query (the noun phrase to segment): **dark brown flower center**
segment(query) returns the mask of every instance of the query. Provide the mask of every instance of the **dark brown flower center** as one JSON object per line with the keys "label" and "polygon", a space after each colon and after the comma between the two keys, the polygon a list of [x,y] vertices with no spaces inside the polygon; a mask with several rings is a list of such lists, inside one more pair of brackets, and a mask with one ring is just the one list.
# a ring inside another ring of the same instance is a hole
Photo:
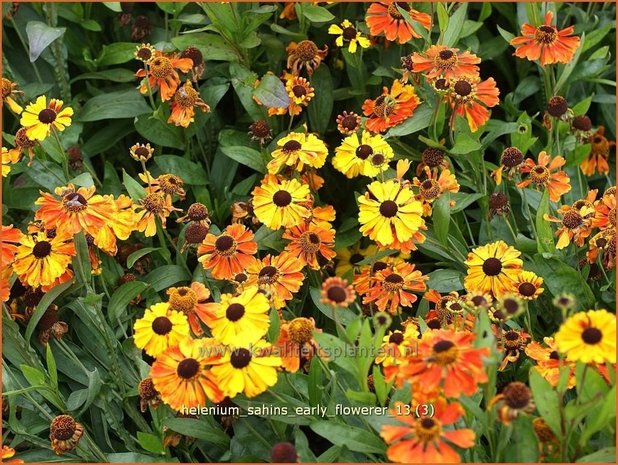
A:
{"label": "dark brown flower center", "polygon": [[472,86],[469,82],[462,80],[455,82],[454,89],[455,91],[459,96],[464,97],[468,96],[472,91]]}
{"label": "dark brown flower center", "polygon": [[298,98],[299,98],[303,97],[307,95],[307,90],[305,86],[300,85],[296,85],[292,87],[292,91],[294,95]]}
{"label": "dark brown flower center", "polygon": [[373,265],[371,271],[373,272],[371,273],[376,273],[385,269],[388,267],[388,264],[384,262],[380,261],[376,261]]}
{"label": "dark brown flower center", "polygon": [[411,7],[405,2],[393,2],[388,5],[387,13],[393,18],[399,20],[403,19],[403,15],[399,12],[398,7],[406,11],[410,11]]}
{"label": "dark brown flower center", "polygon": [[447,351],[455,346],[453,342],[446,340],[441,340],[443,341],[439,341],[433,345],[433,351],[436,353],[446,352]]}
{"label": "dark brown flower center", "polygon": [[200,66],[203,62],[203,56],[200,50],[194,47],[190,47],[182,51],[181,58],[188,58],[192,60],[194,67]]}
{"label": "dark brown flower center", "polygon": [[435,426],[435,422],[433,419],[426,417],[424,418],[422,418],[420,422],[423,428],[428,429],[430,429],[434,427]]}
{"label": "dark brown flower center", "polygon": [[237,303],[233,303],[228,306],[226,313],[226,317],[229,321],[236,322],[244,316],[245,312],[245,307],[241,304]]}
{"label": "dark brown flower center", "polygon": [[449,85],[448,81],[444,78],[439,78],[434,82],[434,86],[437,90],[444,91],[448,89],[449,87]]}
{"label": "dark brown flower center", "polygon": [[77,425],[75,420],[71,416],[67,415],[61,415],[53,418],[50,428],[50,434],[54,440],[55,439],[62,441],[66,441],[72,438],[76,430]]}
{"label": "dark brown flower center", "polygon": [[524,282],[519,285],[518,290],[520,294],[526,297],[529,297],[535,294],[536,290],[536,286],[533,284],[528,282]]}
{"label": "dark brown flower center", "polygon": [[355,28],[351,26],[349,26],[344,29],[343,28],[342,36],[345,40],[349,41],[355,38],[356,38],[357,32]]}
{"label": "dark brown flower center", "polygon": [[228,235],[222,235],[216,239],[215,244],[215,248],[219,254],[224,255],[229,255],[235,251],[236,246],[234,238]]}
{"label": "dark brown flower center", "polygon": [[197,244],[202,242],[205,238],[208,233],[209,229],[207,226],[201,223],[196,222],[188,225],[185,231],[185,239],[187,243],[192,244]]}
{"label": "dark brown flower center", "polygon": [[583,223],[583,219],[580,214],[575,211],[571,210],[566,212],[563,217],[562,224],[569,229],[575,229]]}
{"label": "dark brown flower center", "polygon": [[588,327],[582,332],[581,337],[583,341],[587,344],[593,345],[599,343],[602,339],[603,335],[601,331],[597,328],[593,327]]}
{"label": "dark brown flower center", "polygon": [[162,336],[168,334],[172,329],[172,322],[167,317],[163,316],[159,316],[153,320],[152,325],[152,330],[157,334]]}
{"label": "dark brown flower center", "polygon": [[559,117],[566,113],[568,109],[568,104],[565,98],[560,96],[553,96],[548,103],[547,110],[550,115],[554,117]]}
{"label": "dark brown flower center", "polygon": [[248,277],[244,272],[243,274],[242,272],[235,275],[234,280],[239,283],[241,283],[245,282],[248,278]]}
{"label": "dark brown flower center", "polygon": [[312,41],[308,40],[302,40],[297,46],[296,51],[295,49],[296,54],[301,61],[308,62],[314,59],[318,52],[318,48],[316,44]]}
{"label": "dark brown flower center", "polygon": [[533,182],[537,184],[543,184],[547,182],[550,176],[549,170],[545,167],[537,165],[530,171],[530,175]]}
{"label": "dark brown flower center", "polygon": [[65,208],[69,211],[73,212],[77,212],[83,210],[87,207],[87,202],[85,198],[80,194],[76,192],[71,193],[67,194],[63,197],[63,204]]}
{"label": "dark brown flower center", "polygon": [[482,269],[485,274],[489,276],[495,276],[499,275],[502,269],[502,263],[498,258],[490,257],[484,261],[483,266],[482,264]]}
{"label": "dark brown flower center", "polygon": [[55,111],[51,109],[47,108],[42,110],[39,113],[38,118],[40,122],[46,124],[50,124],[54,122],[56,118],[57,115]]}
{"label": "dark brown flower center", "polygon": [[390,200],[385,200],[387,201],[382,202],[380,206],[379,211],[381,215],[387,218],[390,218],[395,217],[398,211],[398,206],[394,201]]}
{"label": "dark brown flower center", "polygon": [[139,59],[145,62],[148,62],[152,57],[153,56],[152,51],[149,47],[141,47],[137,52],[136,54],[138,58]]}
{"label": "dark brown flower center", "polygon": [[355,152],[357,157],[363,160],[367,159],[369,156],[373,154],[373,150],[371,146],[366,144],[363,144],[357,147]]}
{"label": "dark brown flower center", "polygon": [[39,241],[34,245],[32,253],[36,258],[41,259],[50,255],[52,248],[51,244],[49,242],[45,241]]}
{"label": "dark brown flower center", "polygon": [[531,399],[531,391],[524,383],[516,381],[509,384],[505,387],[502,393],[504,396],[505,402],[510,408],[515,409],[522,409],[528,405]]}
{"label": "dark brown flower center", "polygon": [[249,350],[242,348],[236,349],[232,352],[230,357],[230,361],[233,367],[237,369],[241,369],[249,365],[250,361],[251,363],[252,356]]}
{"label": "dark brown flower center", "polygon": [[514,147],[508,147],[503,151],[502,156],[502,164],[507,168],[513,168],[519,166],[523,162],[524,156],[522,152],[518,148]]}
{"label": "dark brown flower center", "polygon": [[440,166],[444,159],[445,153],[441,150],[431,147],[427,147],[422,153],[422,162],[431,168],[434,168]]}
{"label": "dark brown flower center", "polygon": [[394,343],[398,345],[402,343],[404,339],[403,333],[399,332],[394,332],[389,338],[389,343]]}
{"label": "dark brown flower center", "polygon": [[182,378],[187,380],[193,378],[199,371],[200,366],[199,362],[195,359],[191,358],[188,358],[183,360],[178,364],[177,371],[178,376]]}
{"label": "dark brown flower center", "polygon": [[502,304],[504,308],[509,315],[513,315],[517,313],[520,309],[519,303],[514,299],[510,298],[507,298],[503,300]]}
{"label": "dark brown flower center", "polygon": [[372,155],[371,162],[372,164],[377,167],[381,166],[385,161],[385,158],[383,154],[379,153]]}
{"label": "dark brown flower center", "polygon": [[454,55],[453,51],[449,49],[445,49],[440,51],[439,54],[440,59],[445,60],[450,60]]}
{"label": "dark brown flower center", "polygon": [[356,129],[358,125],[358,121],[356,116],[352,115],[349,115],[344,117],[341,121],[341,126],[345,129],[349,131],[352,131]]}
{"label": "dark brown flower center", "polygon": [[584,115],[582,116],[578,116],[573,119],[572,124],[573,128],[574,128],[581,131],[590,131],[592,127],[592,123],[590,118],[588,116]]}
{"label": "dark brown flower center", "polygon": [[553,26],[543,25],[539,27],[535,33],[535,41],[540,44],[544,45],[548,45],[554,43],[557,38],[557,31]]}
{"label": "dark brown flower center", "polygon": [[263,267],[258,274],[259,279],[260,278],[271,278],[275,277],[277,273],[277,269],[273,266],[268,265],[268,266]]}
{"label": "dark brown flower center", "polygon": [[555,360],[559,360],[559,355],[557,351],[553,350],[549,355],[549,359]]}
{"label": "dark brown flower center", "polygon": [[327,296],[329,300],[336,303],[340,303],[345,301],[347,297],[346,291],[343,287],[334,285],[327,290]]}
{"label": "dark brown flower center", "polygon": [[352,254],[350,258],[350,262],[352,265],[356,265],[356,264],[364,259],[363,255],[362,255],[358,253],[354,253],[356,254]]}
{"label": "dark brown flower center", "polygon": [[273,201],[277,207],[283,208],[284,207],[288,206],[292,201],[292,197],[290,193],[284,190],[278,190],[273,196]]}

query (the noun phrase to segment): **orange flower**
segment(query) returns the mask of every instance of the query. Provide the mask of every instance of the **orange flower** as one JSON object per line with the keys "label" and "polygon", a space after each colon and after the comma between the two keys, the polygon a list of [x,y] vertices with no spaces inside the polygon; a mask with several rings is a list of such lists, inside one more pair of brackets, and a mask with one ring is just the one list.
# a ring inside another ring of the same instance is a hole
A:
{"label": "orange flower", "polygon": [[294,293],[298,292],[304,280],[304,274],[302,273],[303,263],[296,257],[286,252],[283,252],[277,256],[266,255],[262,260],[256,260],[247,268],[246,272],[249,276],[246,286],[256,285],[270,298],[274,308],[279,309],[285,306],[285,302],[292,299]]}
{"label": "orange flower", "polygon": [[478,76],[463,76],[450,83],[448,94],[448,99],[450,104],[453,109],[453,116],[451,119],[451,125],[454,126],[455,120],[454,115],[458,115],[466,118],[471,131],[475,132],[489,120],[490,114],[488,107],[493,107],[499,104],[499,90],[496,86],[495,80],[491,77],[482,82]]}
{"label": "orange flower", "polygon": [[383,94],[373,100],[369,99],[365,100],[362,107],[364,115],[368,117],[366,124],[367,129],[375,133],[380,133],[388,129],[401,123],[412,115],[417,107],[421,103],[413,86],[408,84],[404,84],[395,79],[389,92],[388,87],[383,87]]}
{"label": "orange flower", "polygon": [[335,233],[333,229],[327,229],[311,224],[304,223],[299,226],[294,227],[285,231],[282,237],[291,241],[286,247],[285,250],[297,258],[305,265],[314,270],[319,270],[321,265],[336,257],[336,252],[333,250]]}
{"label": "orange flower", "polygon": [[185,73],[189,72],[193,67],[193,61],[189,58],[180,58],[175,55],[171,55],[167,56],[160,51],[156,51],[154,56],[148,63],[146,68],[137,71],[136,76],[148,79],[148,84],[143,80],[139,88],[141,94],[148,94],[149,88],[154,92],[157,87],[162,101],[169,101],[174,95],[180,82],[180,78],[176,68]]}
{"label": "orange flower", "polygon": [[11,225],[7,226],[2,225],[0,231],[0,267],[2,268],[6,267],[12,263],[16,254],[21,237],[21,231]]}
{"label": "orange flower", "polygon": [[428,389],[434,389],[442,385],[446,397],[457,397],[461,395],[472,396],[477,390],[477,384],[487,382],[487,375],[483,368],[483,357],[489,356],[490,348],[474,348],[474,342],[475,334],[468,332],[456,331],[449,329],[440,329],[425,332],[419,344],[417,356],[410,358],[401,365],[398,375],[398,382],[408,381],[421,383]]}
{"label": "orange flower", "polygon": [[[438,168],[431,169],[425,165],[424,170],[426,177],[423,181],[416,177],[413,180],[413,185],[420,189],[417,198],[423,202],[423,216],[430,216],[432,212],[431,203],[447,191],[453,193],[459,192],[460,186],[454,174],[448,169],[444,169],[438,174]],[[454,201],[451,201],[454,207]]]}
{"label": "orange flower", "polygon": [[203,112],[210,112],[210,107],[201,98],[199,93],[194,89],[190,80],[187,80],[183,85],[178,88],[174,95],[171,105],[170,104],[171,112],[170,116],[168,119],[167,123],[173,123],[177,126],[187,127],[194,121],[195,113],[195,107],[199,108]]}
{"label": "orange flower", "polygon": [[414,10],[407,2],[380,2],[378,3],[372,3],[367,10],[366,22],[370,30],[370,34],[375,37],[383,32],[387,40],[392,41],[398,40],[398,44],[403,44],[409,41],[413,38],[421,38],[422,36],[411,27],[399,10],[398,7],[406,11],[412,20],[417,22],[427,30],[431,30],[432,20],[431,15]]}
{"label": "orange flower", "polygon": [[243,225],[239,224],[234,224],[228,226],[218,237],[213,234],[208,234],[197,250],[200,262],[205,269],[210,270],[214,278],[232,280],[237,273],[245,271],[255,260],[253,256],[257,251],[257,244],[254,240],[253,232],[248,229]]}
{"label": "orange flower", "polygon": [[413,64],[412,71],[424,73],[427,79],[432,80],[441,77],[448,80],[455,79],[462,76],[478,76],[478,64],[482,61],[479,57],[467,51],[462,53],[456,48],[450,48],[443,45],[433,45],[423,53],[413,53],[411,59]]}
{"label": "orange flower", "polygon": [[566,368],[570,371],[567,387],[570,388],[575,386],[575,363],[564,360],[561,360],[553,337],[546,337],[543,339],[544,345],[537,342],[531,342],[526,346],[525,351],[526,355],[538,363],[534,368],[554,387],[558,385],[561,375],[562,369]]}
{"label": "orange flower", "polygon": [[[444,428],[445,426],[452,425],[459,421],[465,413],[463,407],[458,403],[447,404],[445,398],[439,398],[432,403],[434,411],[432,416],[422,416],[418,417],[407,412],[410,407],[398,401],[390,412],[403,426],[386,425],[382,427],[380,435],[389,446],[387,456],[390,461],[398,463],[460,463],[460,455],[448,444],[453,444],[461,448],[469,448],[475,445],[475,434],[473,430],[465,428],[456,430]],[[413,406],[410,412],[414,412]]]}
{"label": "orange flower", "polygon": [[136,230],[144,233],[146,237],[153,237],[156,233],[157,228],[156,217],[160,219],[162,228],[166,229],[166,220],[172,211],[182,211],[172,206],[171,197],[166,197],[161,193],[150,193],[140,200],[140,207],[143,209],[138,213],[136,218],[137,222]]}
{"label": "orange flower", "polygon": [[571,190],[570,180],[567,174],[563,171],[558,170],[565,164],[565,160],[562,156],[557,156],[552,159],[545,151],[541,151],[538,156],[538,163],[535,163],[533,159],[528,158],[520,168],[520,172],[529,174],[528,178],[517,184],[517,187],[522,188],[534,183],[537,188],[546,187],[549,191],[549,197],[552,202],[558,202],[561,196]]}
{"label": "orange flower", "polygon": [[310,361],[316,353],[319,353],[321,358],[327,356],[320,349],[317,343],[313,337],[313,332],[322,332],[315,327],[315,322],[313,318],[298,317],[288,322],[282,322],[280,329],[280,335],[274,347],[274,355],[281,357],[283,368],[288,372],[292,373],[296,372],[304,365]]}
{"label": "orange flower", "polygon": [[609,189],[604,194],[602,198],[595,203],[595,215],[592,224],[593,227],[603,229],[616,227],[616,199],[615,192],[608,193]]}
{"label": "orange flower", "polygon": [[522,26],[521,30],[522,36],[514,37],[510,43],[517,48],[514,55],[520,58],[525,58],[531,61],[540,60],[542,66],[555,63],[569,63],[580,43],[580,38],[576,36],[571,37],[575,27],[570,26],[560,31],[556,27],[551,25],[553,17],[553,11],[547,11],[543,25],[536,27],[526,23]]}
{"label": "orange flower", "polygon": [[192,282],[190,287],[175,287],[169,288],[166,292],[169,297],[169,308],[184,313],[187,317],[191,329],[196,336],[201,336],[203,332],[200,321],[206,322],[212,315],[209,305],[212,301],[211,294],[208,288],[201,283],[197,282]]}
{"label": "orange flower", "polygon": [[556,249],[562,249],[566,247],[573,241],[578,247],[582,247],[586,238],[591,234],[592,230],[591,223],[594,210],[593,206],[585,205],[580,208],[576,208],[568,205],[563,205],[558,209],[558,213],[562,216],[562,219],[556,218],[547,214],[544,215],[544,220],[552,222],[560,223],[560,226],[556,232],[556,236],[559,237]]}
{"label": "orange flower", "polygon": [[385,269],[376,273],[375,279],[363,300],[364,305],[374,301],[380,311],[387,311],[392,314],[399,314],[399,306],[409,307],[418,299],[411,291],[421,292],[426,290],[425,282],[428,278],[419,271],[415,269],[414,265],[406,262],[401,262],[393,267]]}
{"label": "orange flower", "polygon": [[591,151],[587,158],[580,164],[582,171],[586,176],[591,176],[596,173],[603,174],[609,174],[609,169],[608,160],[611,147],[616,145],[615,141],[609,141],[604,135],[605,128],[601,125],[596,132],[590,137],[588,142],[591,144]]}
{"label": "orange flower", "polygon": [[20,459],[16,459],[8,460],[6,459],[11,459],[15,455],[15,451],[13,448],[3,445],[0,454],[0,458],[2,462],[8,465],[19,465],[24,463],[24,461]]}

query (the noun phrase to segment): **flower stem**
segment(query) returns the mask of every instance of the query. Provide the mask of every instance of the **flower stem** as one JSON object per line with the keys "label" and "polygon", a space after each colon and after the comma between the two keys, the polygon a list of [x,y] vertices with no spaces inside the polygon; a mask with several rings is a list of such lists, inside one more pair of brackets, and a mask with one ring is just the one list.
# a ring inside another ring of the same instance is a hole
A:
{"label": "flower stem", "polygon": [[62,166],[65,177],[67,183],[70,179],[70,175],[68,165],[68,155],[65,151],[56,129],[52,124],[52,132],[59,149],[63,155],[62,160]]}

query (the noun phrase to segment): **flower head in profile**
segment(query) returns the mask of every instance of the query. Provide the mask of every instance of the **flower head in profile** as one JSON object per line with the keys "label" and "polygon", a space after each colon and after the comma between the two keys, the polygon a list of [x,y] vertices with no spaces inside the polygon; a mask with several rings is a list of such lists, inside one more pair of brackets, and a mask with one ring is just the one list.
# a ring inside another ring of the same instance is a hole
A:
{"label": "flower head in profile", "polygon": [[287,66],[291,71],[292,74],[297,75],[304,69],[305,69],[310,77],[328,54],[328,46],[324,45],[324,47],[321,51],[316,44],[310,40],[303,40],[299,43],[291,42],[286,49],[288,53]]}
{"label": "flower head in profile", "polygon": [[136,76],[147,79],[148,83],[144,79],[140,85],[139,89],[142,94],[146,94],[150,91],[158,90],[162,101],[167,101],[173,98],[178,88],[180,81],[178,70],[184,73],[189,72],[193,67],[193,61],[189,58],[181,58],[175,55],[167,55],[159,51],[155,51],[155,53],[145,65],[145,68],[137,71]]}
{"label": "flower head in profile", "polygon": [[456,48],[452,48],[442,45],[432,45],[423,53],[414,52],[411,57],[412,65],[412,71],[418,73],[423,73],[427,79],[432,80],[439,78],[443,78],[447,80],[452,80],[464,76],[474,76],[478,75],[478,65],[482,60],[471,52],[461,52]]}
{"label": "flower head in profile", "polygon": [[463,407],[457,402],[448,403],[444,398],[440,397],[433,403],[434,411],[432,416],[416,416],[412,414],[402,414],[406,410],[399,401],[399,408],[392,409],[391,413],[397,421],[397,425],[383,425],[380,435],[389,446],[387,450],[387,456],[390,461],[398,463],[459,463],[461,458],[451,445],[461,448],[472,448],[475,444],[475,434],[473,430],[466,428],[454,429],[449,426],[458,422],[465,414]]}
{"label": "flower head in profile", "polygon": [[5,102],[12,112],[18,115],[22,113],[23,109],[17,102],[14,98],[19,94],[23,94],[23,92],[18,89],[16,83],[9,80],[10,79],[2,78],[1,87],[1,103],[3,107]]}
{"label": "flower head in profile", "polygon": [[591,176],[596,173],[601,174],[609,174],[609,169],[608,160],[610,153],[610,148],[616,146],[615,141],[609,141],[605,135],[605,128],[601,125],[595,133],[591,135],[588,141],[591,145],[591,150],[589,155],[581,162],[580,166],[583,173],[587,176]]}
{"label": "flower head in profile", "polygon": [[559,169],[567,162],[562,156],[557,155],[552,159],[545,151],[541,151],[538,156],[538,163],[528,157],[520,168],[520,172],[529,176],[526,179],[517,184],[517,188],[523,188],[528,186],[533,183],[537,189],[546,188],[549,192],[549,197],[552,202],[558,202],[560,197],[571,190],[570,180],[566,172]]}
{"label": "flower head in profile", "polygon": [[2,149],[2,177],[7,177],[11,171],[11,166],[19,161],[21,157],[21,153],[17,150],[10,150],[3,146]]}
{"label": "flower head in profile", "polygon": [[528,414],[533,413],[536,407],[532,397],[532,393],[529,387],[519,381],[515,381],[508,384],[503,388],[502,392],[490,400],[489,407],[496,407],[499,421],[504,424],[508,425],[522,414]]}
{"label": "flower head in profile", "polygon": [[366,21],[372,36],[377,36],[383,33],[388,41],[397,41],[400,45],[408,42],[413,38],[421,38],[421,34],[413,29],[399,9],[405,10],[412,20],[416,22],[429,31],[431,29],[432,21],[431,16],[427,14],[413,9],[409,3],[405,2],[380,2],[372,3],[367,10]]}
{"label": "flower head in profile", "polygon": [[402,186],[393,179],[385,182],[375,181],[368,186],[366,194],[358,198],[359,206],[359,214],[360,232],[381,245],[387,247],[392,244],[396,239],[402,243],[413,237],[423,225],[424,221],[421,216],[422,212],[422,203],[415,199],[411,190]]}
{"label": "flower head in profile", "polygon": [[349,53],[356,53],[358,47],[367,48],[370,46],[370,40],[362,35],[349,20],[345,19],[340,25],[335,24],[329,25],[328,33],[332,35],[337,35],[335,42],[338,47],[342,47],[347,44]]}
{"label": "flower head in profile", "polygon": [[564,322],[555,336],[556,348],[566,355],[567,360],[601,364],[608,362],[616,363],[616,315],[602,309],[576,313]]}
{"label": "flower head in profile", "polygon": [[19,160],[23,154],[27,154],[29,158],[28,166],[31,166],[35,155],[34,149],[39,142],[35,140],[31,140],[27,135],[27,129],[23,127],[18,129],[15,135],[14,143],[15,147],[13,149],[9,149],[9,153],[8,155],[10,160]]}
{"label": "flower head in profile", "polygon": [[268,163],[267,168],[270,174],[277,174],[284,167],[290,167],[300,172],[306,166],[315,168],[319,168],[323,166],[328,154],[328,150],[324,142],[315,135],[311,133],[306,134],[302,133],[293,132],[277,141],[277,147],[272,153],[273,159]]}
{"label": "flower head in profile", "polygon": [[51,99],[48,104],[46,97],[43,95],[38,97],[36,101],[27,105],[21,116],[20,123],[26,130],[26,134],[29,139],[42,141],[48,137],[52,131],[56,131],[61,132],[67,127],[71,125],[71,118],[73,114],[73,109],[69,107],[63,108],[63,100]]}
{"label": "flower head in profile", "polygon": [[556,26],[552,25],[553,19],[553,12],[549,9],[545,16],[543,24],[537,27],[527,23],[522,26],[521,31],[522,35],[512,39],[510,43],[516,48],[514,55],[520,58],[525,58],[531,61],[539,60],[542,67],[543,66],[556,63],[567,63],[571,61],[576,51],[580,44],[580,38],[572,35],[574,31],[574,26],[570,26],[559,31]]}
{"label": "flower head in profile", "polygon": [[468,267],[468,272],[464,280],[464,286],[468,292],[490,293],[495,297],[499,297],[508,292],[512,291],[521,270],[523,262],[520,258],[521,252],[501,241],[497,241],[475,248],[469,253],[465,263]]}
{"label": "flower head in profile", "polygon": [[616,229],[616,191],[614,186],[606,190],[601,198],[594,203],[595,213],[591,226],[602,229]]}
{"label": "flower head in profile", "polygon": [[365,116],[367,116],[366,126],[368,130],[374,133],[380,133],[401,123],[412,115],[421,102],[417,95],[414,87],[409,84],[403,84],[400,80],[395,80],[392,85],[390,91],[387,87],[383,87],[383,93],[375,99],[368,99],[363,103],[362,108]]}
{"label": "flower head in profile", "polygon": [[336,148],[332,163],[335,168],[349,178],[355,177],[359,175],[374,177],[383,172],[388,168],[388,163],[394,157],[394,153],[391,147],[380,134],[373,135],[368,131],[363,131],[361,136],[354,132],[343,140],[340,146]]}
{"label": "flower head in profile", "polygon": [[[472,132],[475,132],[489,120],[490,116],[489,108],[496,106],[499,102],[499,90],[496,86],[495,80],[491,77],[486,80],[482,81],[479,76],[462,76],[450,82],[448,94],[448,101],[453,109],[454,115],[465,117]],[[455,121],[453,117],[450,124],[454,125]]]}
{"label": "flower head in profile", "polygon": [[195,90],[191,81],[187,80],[184,84],[178,87],[171,101],[171,113],[167,122],[186,128],[194,121],[196,107],[203,112],[209,112],[211,107],[202,100],[199,93]]}
{"label": "flower head in profile", "polygon": [[155,235],[157,231],[157,218],[159,219],[162,228],[165,229],[168,216],[174,211],[182,211],[172,206],[171,198],[159,192],[148,194],[140,199],[138,208],[141,210],[136,212],[136,231],[143,232],[146,237],[151,237]]}

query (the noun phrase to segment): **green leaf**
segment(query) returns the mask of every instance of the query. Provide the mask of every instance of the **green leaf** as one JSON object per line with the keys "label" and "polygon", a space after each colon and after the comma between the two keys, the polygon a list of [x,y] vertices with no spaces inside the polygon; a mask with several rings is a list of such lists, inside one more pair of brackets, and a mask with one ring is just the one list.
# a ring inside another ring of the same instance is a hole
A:
{"label": "green leaf", "polygon": [[604,429],[611,423],[615,423],[616,413],[616,386],[613,386],[611,390],[606,394],[603,404],[593,411],[589,416],[579,441],[580,445],[585,445],[593,434]]}
{"label": "green leaf", "polygon": [[56,362],[51,348],[51,344],[48,343],[46,346],[46,356],[47,370],[49,375],[51,388],[57,391],[58,389],[58,375]]}
{"label": "green leaf", "polygon": [[274,311],[270,311],[270,325],[268,329],[268,341],[275,344],[279,337],[280,331],[280,327],[281,323],[278,312]]}
{"label": "green leaf", "polygon": [[549,427],[553,430],[556,435],[561,436],[559,400],[557,392],[552,387],[538,372],[535,368],[530,368],[530,385],[537,408]]}
{"label": "green leaf", "polygon": [[436,5],[438,21],[439,29],[441,33],[445,31],[449,21],[449,17],[444,2],[437,2]]}
{"label": "green leaf", "polygon": [[208,175],[200,165],[178,156],[172,155],[159,155],[154,158],[155,162],[163,172],[173,174],[181,178],[186,184],[197,185],[205,185],[208,181]]}
{"label": "green leaf", "polygon": [[230,63],[229,70],[233,87],[240,101],[244,108],[249,114],[254,121],[260,120],[265,118],[266,113],[263,107],[257,104],[253,98],[253,93],[257,79],[257,75],[244,66],[238,63]]}
{"label": "green leaf", "polygon": [[130,70],[122,68],[114,68],[116,69],[111,69],[81,74],[77,76],[70,81],[71,84],[80,80],[102,80],[108,82],[126,83],[135,81],[135,74]]}
{"label": "green leaf", "polygon": [[[70,288],[75,284],[71,281],[68,281],[59,285],[55,286],[45,294],[39,303],[36,307],[34,312],[30,318],[27,325],[25,335],[24,337],[26,341],[29,341],[39,321],[47,309],[62,293]],[[75,286],[76,289],[79,286]]]}
{"label": "green leaf", "polygon": [[443,45],[449,47],[453,47],[457,42],[461,33],[466,17],[467,7],[467,3],[458,3],[458,7],[454,14],[450,17],[448,21],[448,25],[444,33],[443,41]]}
{"label": "green leaf", "polygon": [[455,145],[449,151],[449,153],[459,155],[466,155],[477,150],[481,149],[482,145],[479,141],[466,134],[464,134],[455,138]]}
{"label": "green leaf", "polygon": [[141,94],[135,89],[121,91],[109,92],[88,99],[77,116],[77,120],[83,122],[89,122],[109,119],[132,118],[136,116],[151,112],[151,109],[146,102]]}
{"label": "green leaf", "polygon": [[323,62],[313,74],[310,79],[312,87],[315,89],[315,96],[310,102],[307,110],[308,114],[309,122],[311,129],[321,134],[325,132],[330,122],[334,104],[333,95],[334,86],[329,68]]}
{"label": "green leaf", "polygon": [[180,149],[184,148],[183,136],[181,128],[175,126],[162,121],[158,117],[148,114],[142,114],[135,119],[135,128],[139,134],[153,144]]}
{"label": "green leaf", "polygon": [[360,428],[325,420],[319,420],[310,424],[310,428],[317,434],[325,438],[336,446],[345,447],[352,451],[373,454],[384,454],[386,447],[383,441],[375,434]]}
{"label": "green leaf", "polygon": [[428,127],[431,120],[432,108],[425,104],[417,108],[412,117],[408,118],[402,123],[392,128],[386,133],[385,138],[405,136],[422,130]]}
{"label": "green leaf", "polygon": [[450,193],[451,200],[455,201],[455,205],[451,208],[451,214],[453,214],[462,211],[476,201],[481,198],[485,197],[485,195],[480,193],[456,192],[458,193]]}
{"label": "green leaf", "polygon": [[576,270],[557,258],[553,257],[547,258],[540,254],[535,254],[532,262],[529,264],[530,270],[543,277],[546,288],[555,296],[565,293],[573,294],[577,302],[578,308],[593,308],[596,300],[592,291],[580,271]]}
{"label": "green leaf", "polygon": [[76,252],[76,255],[73,257],[72,264],[77,282],[90,287],[91,281],[91,266],[89,256],[88,245],[83,231],[81,231],[74,236],[74,240]]}
{"label": "green leaf", "polygon": [[[557,95],[562,87],[567,81],[572,72],[574,71],[579,60],[579,58],[582,52],[582,48],[581,46],[577,48],[572,59],[565,65],[559,78],[554,88],[554,94]],[[585,43],[585,33],[582,33],[581,40],[582,43]]]}
{"label": "green leaf", "polygon": [[34,63],[39,57],[43,51],[57,39],[65,34],[66,28],[57,28],[48,26],[47,24],[39,21],[29,21],[26,26],[26,33],[28,38],[29,54],[30,62]]}
{"label": "green leaf", "polygon": [[258,86],[254,91],[254,95],[264,106],[271,108],[287,108],[290,103],[290,99],[286,91],[285,87],[280,78],[279,78],[273,74],[267,74],[262,77]]}
{"label": "green leaf", "polygon": [[595,451],[595,452],[580,458],[575,461],[578,463],[616,463],[616,447],[606,447]]}
{"label": "green leaf", "polygon": [[448,192],[444,192],[433,204],[433,211],[432,215],[434,232],[438,240],[445,246],[448,244],[448,235],[451,217],[450,202],[450,196]]}
{"label": "green leaf", "polygon": [[155,247],[146,247],[137,250],[128,256],[126,261],[128,269],[132,268],[135,263],[141,258],[145,256],[150,254],[152,252],[157,251],[161,248]]}
{"label": "green leaf", "polygon": [[107,45],[104,45],[96,61],[98,66],[107,66],[125,63],[135,59],[134,54],[138,44],[130,42],[118,42]]}
{"label": "green leaf", "polygon": [[130,302],[148,287],[148,284],[140,281],[131,281],[123,284],[117,289],[109,300],[107,312],[108,320],[113,324],[125,313]]}
{"label": "green leaf", "polygon": [[134,201],[137,201],[145,196],[146,192],[143,186],[137,181],[133,178],[123,169],[123,183],[126,188],[129,195]]}
{"label": "green leaf", "polygon": [[553,231],[550,222],[544,219],[544,215],[549,214],[549,190],[546,189],[543,194],[536,215],[537,243],[538,252],[541,253],[546,252],[551,253],[555,250],[554,237]]}
{"label": "green leaf", "polygon": [[155,291],[158,292],[170,287],[179,282],[184,281],[189,281],[191,277],[184,268],[176,265],[163,265],[147,274],[144,278],[144,282],[150,284]]}
{"label": "green leaf", "polygon": [[220,146],[219,148],[223,154],[232,159],[261,173],[266,173],[266,167],[260,152],[252,148],[243,146]]}
{"label": "green leaf", "polygon": [[165,453],[165,449],[159,437],[153,434],[149,433],[145,433],[141,431],[138,431],[137,434],[138,441],[142,448],[146,451],[162,455]]}
{"label": "green leaf", "polygon": [[183,34],[171,39],[172,44],[179,50],[183,50],[189,47],[194,47],[200,50],[205,60],[212,61],[239,61],[239,54],[235,49],[219,35],[208,33],[203,33],[193,33]]}
{"label": "green leaf", "polygon": [[532,417],[528,416],[520,416],[513,422],[513,436],[511,444],[504,449],[505,454],[504,458],[505,462],[518,463],[538,463],[538,440],[533,427]]}
{"label": "green leaf", "polygon": [[446,293],[463,289],[463,274],[458,271],[450,269],[439,269],[428,274],[429,278],[426,284],[429,289],[433,289],[441,293]]}
{"label": "green leaf", "polygon": [[497,25],[498,32],[499,32],[506,42],[510,43],[513,38],[515,38],[515,35],[509,32]]}
{"label": "green leaf", "polygon": [[183,418],[167,418],[163,423],[170,429],[178,433],[204,441],[209,444],[212,444],[227,449],[229,446],[229,436],[222,430],[214,427],[203,421],[197,419]]}
{"label": "green leaf", "polygon": [[326,8],[309,4],[304,4],[302,10],[305,17],[310,21],[315,23],[319,23],[332,21],[336,17],[326,9]]}

